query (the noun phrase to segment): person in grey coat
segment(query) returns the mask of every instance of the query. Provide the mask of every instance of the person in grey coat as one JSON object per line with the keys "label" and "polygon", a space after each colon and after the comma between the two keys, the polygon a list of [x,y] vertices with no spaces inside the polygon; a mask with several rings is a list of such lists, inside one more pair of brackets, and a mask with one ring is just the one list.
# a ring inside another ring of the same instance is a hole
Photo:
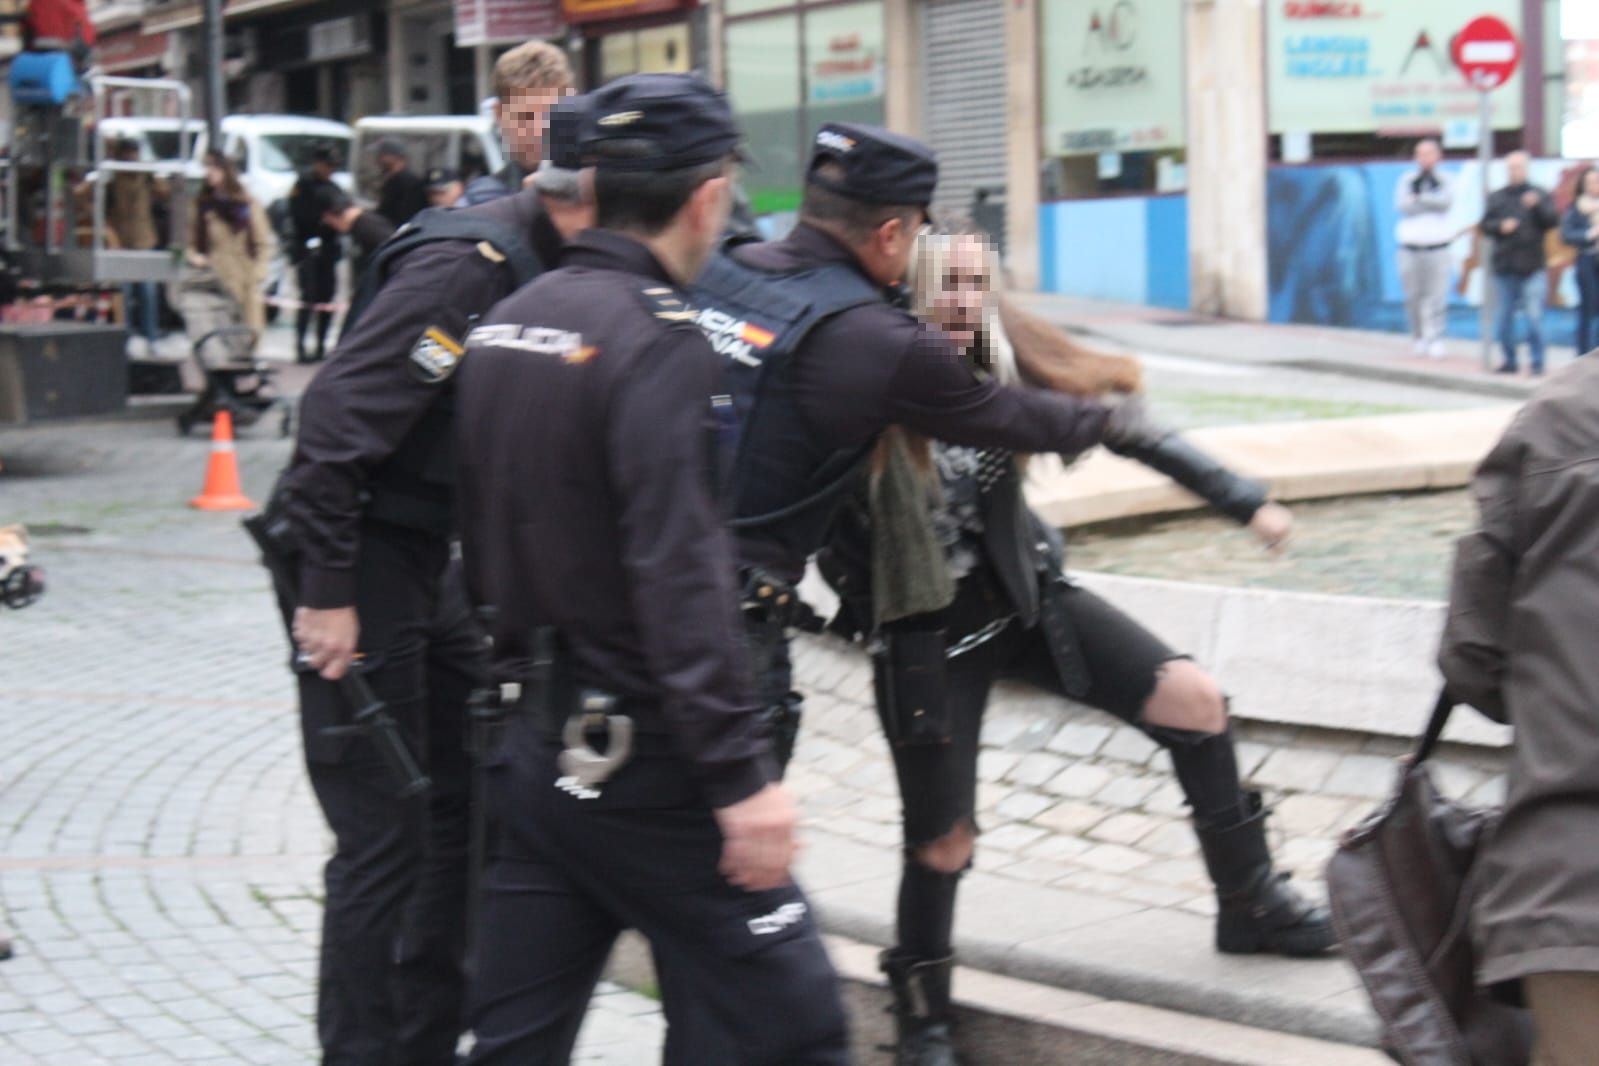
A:
{"label": "person in grey coat", "polygon": [[1414,149],[1415,168],[1402,176],[1396,188],[1396,208],[1400,217],[1396,229],[1400,277],[1405,293],[1410,329],[1416,353],[1440,359],[1446,352],[1442,340],[1446,323],[1450,268],[1449,247],[1457,233],[1449,220],[1455,189],[1452,178],[1438,168],[1443,156],[1439,142],[1431,137],[1418,142]]}
{"label": "person in grey coat", "polygon": [[1588,359],[1564,370],[1530,400],[1481,466],[1473,483],[1482,524],[1459,542],[1439,663],[1452,696],[1515,728],[1504,816],[1478,857],[1478,891],[1472,914],[1481,985],[1509,992],[1519,985],[1539,1027],[1535,1066],[1590,1066],[1599,1045],[1599,788],[1599,656],[1594,653],[1599,624],[1599,477],[1599,361]]}

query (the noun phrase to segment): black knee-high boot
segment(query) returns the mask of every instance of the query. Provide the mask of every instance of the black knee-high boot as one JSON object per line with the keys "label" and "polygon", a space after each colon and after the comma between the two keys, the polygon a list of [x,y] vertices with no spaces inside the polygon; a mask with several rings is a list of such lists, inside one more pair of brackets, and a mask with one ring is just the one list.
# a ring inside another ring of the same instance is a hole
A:
{"label": "black knee-high boot", "polygon": [[309,361],[305,346],[305,339],[312,317],[312,310],[306,306],[300,306],[296,312],[295,328],[296,342],[296,363],[305,363]]}
{"label": "black knee-high boot", "polygon": [[1266,815],[1258,792],[1245,792],[1240,782],[1231,728],[1222,734],[1207,734],[1161,728],[1149,729],[1150,736],[1169,750],[1177,777],[1193,813],[1193,823],[1209,875],[1216,888],[1219,906],[1215,942],[1220,952],[1237,954],[1274,953],[1297,957],[1320,955],[1337,945],[1328,909],[1310,903],[1286,883],[1289,875],[1275,872],[1265,832]]}
{"label": "black knee-high boot", "polygon": [[332,313],[328,311],[318,311],[316,323],[316,349],[315,358],[320,361],[326,358],[326,341],[332,321]]}
{"label": "black knee-high boot", "polygon": [[953,965],[951,942],[956,895],[961,874],[934,871],[908,858],[904,866],[899,894],[898,923],[900,946],[884,952],[879,960],[882,971],[888,976],[893,993],[896,1025],[895,1066],[961,1066],[952,1043],[951,976]]}

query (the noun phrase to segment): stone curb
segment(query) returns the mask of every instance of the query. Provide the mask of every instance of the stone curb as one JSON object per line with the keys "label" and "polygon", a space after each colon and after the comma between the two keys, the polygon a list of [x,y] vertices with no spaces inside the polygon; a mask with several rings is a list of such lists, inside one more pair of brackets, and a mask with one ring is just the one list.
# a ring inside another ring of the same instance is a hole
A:
{"label": "stone curb", "polygon": [[[1377,1066],[1390,1060],[1373,1049],[1104,997],[1110,986],[1096,986],[1092,995],[964,966],[957,969],[954,982],[959,1022],[956,1041],[970,1062],[996,1066],[1260,1066]],[[892,1040],[890,997],[878,969],[876,947],[842,936],[829,934],[823,938],[843,982],[855,1054],[862,1064],[888,1061],[883,1046]],[[625,986],[652,992],[657,987],[647,948],[638,934],[629,933],[620,941],[608,967],[607,978]]]}

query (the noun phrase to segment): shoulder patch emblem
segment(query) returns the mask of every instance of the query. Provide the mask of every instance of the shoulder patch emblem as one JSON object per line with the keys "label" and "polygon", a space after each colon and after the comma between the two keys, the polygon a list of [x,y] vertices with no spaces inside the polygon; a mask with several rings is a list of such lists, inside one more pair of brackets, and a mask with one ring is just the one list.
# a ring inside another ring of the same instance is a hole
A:
{"label": "shoulder patch emblem", "polygon": [[656,286],[641,290],[646,304],[657,319],[675,323],[693,323],[696,319],[696,313],[688,306],[673,288],[662,286]]}
{"label": "shoulder patch emblem", "polygon": [[410,351],[409,357],[413,370],[422,381],[429,384],[441,384],[450,378],[458,367],[465,351],[462,344],[438,327],[428,327]]}
{"label": "shoulder patch emblem", "polygon": [[506,262],[506,256],[487,240],[478,242],[476,248],[480,255],[491,262],[498,264]]}

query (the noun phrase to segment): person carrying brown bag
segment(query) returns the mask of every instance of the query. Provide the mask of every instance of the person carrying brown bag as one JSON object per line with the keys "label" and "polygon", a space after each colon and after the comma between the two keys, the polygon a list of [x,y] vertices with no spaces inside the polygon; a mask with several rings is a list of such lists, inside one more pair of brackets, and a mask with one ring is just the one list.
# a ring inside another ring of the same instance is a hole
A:
{"label": "person carrying brown bag", "polygon": [[1580,359],[1532,397],[1477,472],[1473,485],[1482,524],[1458,543],[1448,616],[1438,661],[1452,696],[1515,728],[1504,815],[1477,855],[1472,923],[1479,985],[1510,997],[1523,993],[1538,1027],[1534,1066],[1590,1066],[1599,1046],[1599,858],[1592,843],[1599,824],[1599,657],[1592,652],[1599,614],[1599,522],[1599,362]]}

